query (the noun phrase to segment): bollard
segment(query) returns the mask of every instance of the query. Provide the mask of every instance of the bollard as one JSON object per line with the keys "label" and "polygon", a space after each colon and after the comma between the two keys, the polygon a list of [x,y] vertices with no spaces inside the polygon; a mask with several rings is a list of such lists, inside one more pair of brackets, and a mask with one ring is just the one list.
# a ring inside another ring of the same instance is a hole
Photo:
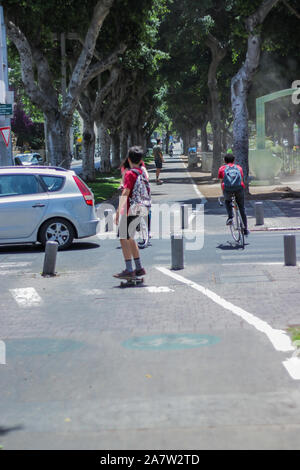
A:
{"label": "bollard", "polygon": [[261,202],[256,202],[255,205],[255,209],[256,225],[264,225],[264,212],[263,203]]}
{"label": "bollard", "polygon": [[184,252],[183,241],[183,237],[182,235],[178,235],[172,234],[171,237],[171,250],[172,264],[171,269],[173,270],[177,270],[184,269]]}
{"label": "bollard", "polygon": [[54,241],[47,241],[46,244],[45,251],[44,264],[42,276],[55,276],[56,256],[57,258],[58,243]]}
{"label": "bollard", "polygon": [[189,225],[189,220],[188,222],[189,215],[188,210],[189,206],[187,204],[183,204],[182,206],[181,204],[181,228],[183,229],[187,229]]}
{"label": "bollard", "polygon": [[296,239],[295,235],[294,235],[288,234],[290,235],[284,235],[284,258],[285,266],[296,266],[297,262],[296,255]]}

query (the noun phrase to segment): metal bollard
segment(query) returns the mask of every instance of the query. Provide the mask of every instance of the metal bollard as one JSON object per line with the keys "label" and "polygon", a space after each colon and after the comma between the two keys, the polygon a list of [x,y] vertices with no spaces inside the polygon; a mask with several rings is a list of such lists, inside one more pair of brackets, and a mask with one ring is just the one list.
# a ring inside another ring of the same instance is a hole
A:
{"label": "metal bollard", "polygon": [[188,220],[189,216],[188,210],[189,206],[187,204],[183,204],[182,206],[181,204],[181,228],[184,229],[188,228],[189,224]]}
{"label": "metal bollard", "polygon": [[171,269],[173,270],[177,270],[184,269],[184,252],[183,237],[182,235],[178,235],[172,234],[171,237],[171,248],[172,264]]}
{"label": "metal bollard", "polygon": [[295,235],[294,235],[288,234],[290,235],[284,235],[284,258],[285,266],[295,266],[297,265],[296,252],[296,239]]}
{"label": "metal bollard", "polygon": [[256,225],[264,225],[264,212],[263,203],[261,202],[256,202],[255,205],[255,209]]}
{"label": "metal bollard", "polygon": [[46,244],[44,262],[42,276],[55,276],[56,256],[57,258],[58,243],[54,241],[47,241]]}

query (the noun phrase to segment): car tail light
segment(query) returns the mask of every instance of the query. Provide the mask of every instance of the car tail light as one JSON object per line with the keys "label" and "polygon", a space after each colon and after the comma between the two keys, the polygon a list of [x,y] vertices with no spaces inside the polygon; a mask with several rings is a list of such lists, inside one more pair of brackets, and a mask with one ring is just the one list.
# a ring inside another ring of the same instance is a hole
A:
{"label": "car tail light", "polygon": [[81,179],[77,176],[73,176],[74,179],[81,193],[84,198],[87,205],[92,206],[94,205],[94,198],[92,193],[90,190]]}

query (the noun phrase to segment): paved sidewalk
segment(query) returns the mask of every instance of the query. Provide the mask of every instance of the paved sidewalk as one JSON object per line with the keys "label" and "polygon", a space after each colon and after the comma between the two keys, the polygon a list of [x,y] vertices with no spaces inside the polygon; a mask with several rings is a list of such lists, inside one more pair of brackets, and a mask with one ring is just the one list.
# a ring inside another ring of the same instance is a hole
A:
{"label": "paved sidewalk", "polygon": [[[280,179],[282,180],[274,185],[266,186],[251,186],[250,190],[251,194],[251,199],[246,200],[246,210],[248,218],[249,228],[251,231],[300,230],[300,175],[295,176],[287,176]],[[203,173],[198,170],[191,170],[190,173],[202,194],[209,200],[214,201],[218,204],[217,198],[221,195],[220,183],[212,181],[209,173]],[[263,202],[264,212],[264,225],[256,226],[255,209],[255,203],[260,201]],[[182,157],[183,161],[187,164],[187,157]]]}

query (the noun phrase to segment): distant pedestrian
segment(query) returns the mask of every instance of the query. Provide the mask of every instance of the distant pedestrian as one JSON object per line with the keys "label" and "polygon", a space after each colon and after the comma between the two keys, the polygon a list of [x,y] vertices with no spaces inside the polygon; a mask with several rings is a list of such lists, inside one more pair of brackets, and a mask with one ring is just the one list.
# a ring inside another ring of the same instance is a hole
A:
{"label": "distant pedestrian", "polygon": [[162,165],[164,161],[163,156],[161,145],[161,140],[159,139],[157,139],[157,145],[153,147],[153,152],[156,169],[156,184],[162,184],[162,182],[159,178],[161,170],[163,165]]}
{"label": "distant pedestrian", "polygon": [[[150,187],[144,172],[141,167],[141,163],[143,155],[143,150],[139,147],[135,146],[130,148],[128,152],[128,162],[130,169],[127,168],[124,176],[123,189],[115,219],[116,224],[119,225],[119,233],[121,245],[125,262],[125,270],[113,276],[122,279],[133,279],[137,276],[142,276],[146,274],[145,270],[142,266],[138,246],[134,238],[139,221],[140,215],[143,215],[143,208],[147,213],[151,204]],[[135,264],[135,270],[132,264],[133,260]]]}

